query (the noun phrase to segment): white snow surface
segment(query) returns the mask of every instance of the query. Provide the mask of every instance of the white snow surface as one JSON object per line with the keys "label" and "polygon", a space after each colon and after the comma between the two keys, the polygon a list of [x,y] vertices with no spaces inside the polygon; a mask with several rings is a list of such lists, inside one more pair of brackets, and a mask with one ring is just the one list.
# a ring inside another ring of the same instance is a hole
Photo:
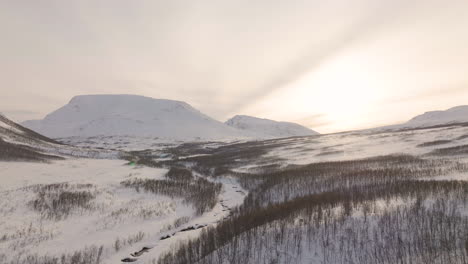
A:
{"label": "white snow surface", "polygon": [[[50,163],[8,162],[0,162],[0,255],[0,263],[7,263],[21,255],[58,256],[84,250],[92,246],[103,246],[102,264],[119,263],[122,258],[130,257],[130,253],[141,250],[143,246],[153,248],[138,259],[138,263],[151,263],[172,246],[191,237],[197,236],[202,229],[185,232],[177,232],[184,227],[202,225],[214,225],[229,214],[227,209],[241,204],[246,194],[234,179],[224,178],[219,180],[224,186],[219,203],[210,211],[197,217],[193,208],[181,200],[124,187],[119,182],[130,179],[163,179],[167,170],[163,169],[126,165],[123,160],[69,159]],[[89,191],[95,195],[89,208],[84,209],[74,208],[66,218],[58,220],[45,218],[33,208],[32,202],[39,197],[36,190],[39,186],[68,183],[68,191]],[[177,228],[173,227],[174,222],[181,218],[187,218],[186,223]],[[169,240],[159,240],[162,236],[176,233]],[[140,241],[128,242],[141,233]],[[115,244],[118,239],[121,247],[117,250]]]}
{"label": "white snow surface", "polygon": [[[285,167],[289,165],[304,165],[317,162],[339,161],[361,159],[379,156],[405,154],[423,157],[430,157],[430,153],[438,149],[448,148],[468,145],[468,127],[464,126],[447,127],[405,131],[372,133],[362,131],[323,135],[310,137],[305,137],[271,140],[266,144],[279,144],[279,146],[273,148],[266,154],[257,160],[253,160],[250,164],[235,169],[235,171],[242,172],[255,172],[264,166],[271,165],[281,165]],[[463,162],[468,162],[466,155],[453,155],[448,158],[459,160]],[[440,141],[440,144],[425,146],[420,144],[430,143]]]}
{"label": "white snow surface", "polygon": [[280,122],[272,120],[259,118],[250,116],[238,115],[224,122],[229,126],[255,134],[261,138],[280,138],[298,136],[302,136],[315,135],[320,134],[315,131],[295,123],[287,122]]}
{"label": "white snow surface", "polygon": [[[98,245],[103,245],[105,249],[104,256],[109,257],[120,253],[111,248],[117,239],[126,239],[140,232],[144,233],[146,238],[149,238],[180,217],[193,215],[193,210],[179,201],[162,196],[142,192],[138,193],[134,190],[122,187],[120,181],[134,177],[143,178],[162,178],[166,170],[150,168],[124,166],[122,161],[106,160],[74,159],[76,160],[57,161],[52,164],[40,163],[22,163],[18,166],[8,162],[0,162],[0,179],[2,183],[0,190],[0,233],[6,236],[6,240],[0,244],[0,255],[9,251],[8,259],[22,252],[29,254],[50,255],[58,256],[62,254],[82,250],[87,246]],[[33,210],[30,202],[37,198],[33,188],[42,184],[56,184],[58,183],[68,183],[71,190],[86,190],[95,193],[96,197],[92,202],[91,209],[80,210],[74,209],[66,219],[56,220],[41,217],[41,214]],[[93,184],[86,189],[78,184]],[[27,234],[19,235],[25,230],[29,230]],[[122,244],[122,251],[129,247]],[[150,211],[152,215],[143,215]]]}
{"label": "white snow surface", "polygon": [[463,122],[468,122],[468,106],[457,106],[444,111],[435,111],[427,112],[421,115],[415,117],[408,122],[408,124],[421,126],[425,126],[441,124],[445,124]]}
{"label": "white snow surface", "polygon": [[190,141],[199,139],[236,138],[248,137],[243,131],[237,130],[207,116],[184,102],[161,99],[155,99],[147,97],[134,95],[82,95],[73,97],[68,104],[48,115],[42,120],[24,121],[23,125],[37,132],[53,138],[77,136],[86,137],[102,135],[112,136],[119,135],[150,136],[176,140]]}

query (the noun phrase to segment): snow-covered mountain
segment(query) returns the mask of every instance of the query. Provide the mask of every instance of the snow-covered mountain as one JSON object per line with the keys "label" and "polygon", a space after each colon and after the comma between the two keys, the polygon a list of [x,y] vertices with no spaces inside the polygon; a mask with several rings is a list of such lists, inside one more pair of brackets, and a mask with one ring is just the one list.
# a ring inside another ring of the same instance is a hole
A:
{"label": "snow-covered mountain", "polygon": [[376,130],[394,130],[405,129],[420,128],[459,123],[464,123],[468,122],[468,106],[466,105],[464,106],[457,106],[444,111],[430,111],[423,114],[417,116],[411,119],[406,123],[376,128]]}
{"label": "snow-covered mountain", "polygon": [[242,138],[246,136],[244,132],[228,126],[207,116],[184,102],[151,98],[137,95],[84,95],[73,97],[68,104],[46,116],[43,120],[25,121],[23,125],[33,130],[49,137],[56,138],[76,136],[87,137],[102,135],[113,136],[131,135],[136,136],[147,136],[177,140],[216,139]]}
{"label": "snow-covered mountain", "polygon": [[431,111],[415,117],[408,121],[405,125],[421,127],[437,125],[455,123],[459,123],[468,122],[468,106],[467,105],[463,106],[454,107],[444,111]]}
{"label": "snow-covered mountain", "polygon": [[263,119],[249,116],[241,115],[237,115],[225,122],[229,126],[254,134],[264,138],[277,138],[297,136],[302,136],[315,135],[320,134],[315,131],[295,123],[285,122],[280,122],[267,119]]}

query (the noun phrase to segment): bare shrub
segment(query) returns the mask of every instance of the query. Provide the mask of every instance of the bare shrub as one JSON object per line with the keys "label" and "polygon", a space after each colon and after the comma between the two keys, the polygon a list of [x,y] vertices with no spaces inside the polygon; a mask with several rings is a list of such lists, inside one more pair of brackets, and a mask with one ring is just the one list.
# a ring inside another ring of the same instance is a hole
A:
{"label": "bare shrub", "polygon": [[166,177],[169,179],[176,181],[189,181],[193,179],[193,175],[191,171],[187,169],[183,168],[171,167],[169,171],[167,172]]}
{"label": "bare shrub", "polygon": [[316,155],[317,156],[324,156],[335,155],[342,154],[345,152],[341,151],[325,151],[323,152],[322,152]]}
{"label": "bare shrub", "polygon": [[91,246],[79,251],[69,254],[64,254],[57,256],[41,256],[37,254],[29,255],[22,256],[15,260],[10,261],[8,264],[98,264],[102,262],[102,258],[104,247]]}
{"label": "bare shrub", "polygon": [[113,247],[116,252],[118,252],[123,248],[127,246],[130,246],[143,240],[145,236],[145,233],[141,231],[139,231],[139,232],[133,235],[131,235],[126,238],[119,238],[121,237],[116,238],[116,239],[113,244]]}
{"label": "bare shrub", "polygon": [[135,188],[137,190],[143,189],[145,191],[168,196],[172,198],[183,198],[185,203],[193,205],[196,210],[197,214],[201,214],[214,207],[217,201],[217,198],[222,188],[222,184],[211,182],[203,178],[198,178],[194,180],[174,181],[168,180],[140,179],[134,179],[121,182],[122,186]]}
{"label": "bare shrub", "polygon": [[456,140],[462,140],[468,138],[468,133],[467,135],[463,135],[457,138]]}
{"label": "bare shrub", "polygon": [[444,148],[435,149],[435,150],[429,153],[429,154],[433,155],[446,156],[465,155],[468,154],[468,145],[463,145],[459,146]]}
{"label": "bare shrub", "polygon": [[92,209],[91,201],[95,198],[95,194],[88,190],[79,190],[82,189],[89,189],[92,185],[87,184],[73,185],[73,186],[66,183],[55,183],[57,184],[41,185],[35,187],[36,198],[28,203],[32,208],[40,213],[44,218],[51,219],[60,220],[68,217],[73,210],[78,209],[84,209],[88,210]]}
{"label": "bare shrub", "polygon": [[417,147],[427,147],[446,144],[453,142],[450,140],[437,140],[435,141],[425,142],[417,145]]}
{"label": "bare shrub", "polygon": [[191,218],[186,216],[178,218],[171,224],[166,225],[165,227],[161,229],[161,232],[166,232],[171,230],[176,229],[180,227],[189,222]]}

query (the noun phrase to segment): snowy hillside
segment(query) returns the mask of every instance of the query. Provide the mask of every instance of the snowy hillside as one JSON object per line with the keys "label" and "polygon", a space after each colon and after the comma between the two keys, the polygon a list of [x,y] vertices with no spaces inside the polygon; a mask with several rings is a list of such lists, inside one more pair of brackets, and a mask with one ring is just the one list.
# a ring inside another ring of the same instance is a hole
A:
{"label": "snowy hillside", "polygon": [[45,143],[58,144],[58,142],[52,140],[20,125],[16,123],[4,116],[0,114],[0,138],[1,138],[7,141],[11,141],[15,143],[22,143],[24,144],[33,142],[38,143]]}
{"label": "snowy hillside", "polygon": [[243,132],[227,126],[205,115],[184,102],[158,99],[133,95],[85,95],[73,97],[68,104],[46,116],[43,120],[25,121],[23,125],[47,136],[54,138],[76,136],[88,137],[101,135],[112,136],[120,135],[147,136],[177,140],[215,139],[226,138],[243,138]]}
{"label": "snowy hillside", "polygon": [[271,120],[242,115],[237,115],[224,123],[230,126],[257,135],[258,137],[269,138],[267,137],[275,138],[279,138],[297,136],[317,135],[318,133],[310,129],[294,123],[286,122],[279,122]]}
{"label": "snowy hillside", "polygon": [[421,115],[415,117],[406,123],[405,125],[423,127],[443,124],[468,122],[468,106],[457,106],[444,111],[435,111],[427,112]]}
{"label": "snowy hillside", "polygon": [[375,130],[392,130],[399,129],[416,128],[429,127],[441,125],[453,124],[460,123],[464,123],[468,122],[468,106],[457,106],[444,111],[430,111],[423,114],[415,117],[403,124],[394,125],[378,128]]}
{"label": "snowy hillside", "polygon": [[60,159],[64,156],[86,157],[101,158],[116,158],[120,156],[120,152],[116,151],[108,151],[75,147],[61,144],[53,140],[15,123],[4,116],[0,114],[0,160],[12,160],[16,161],[20,160],[25,161],[45,161],[51,159]]}

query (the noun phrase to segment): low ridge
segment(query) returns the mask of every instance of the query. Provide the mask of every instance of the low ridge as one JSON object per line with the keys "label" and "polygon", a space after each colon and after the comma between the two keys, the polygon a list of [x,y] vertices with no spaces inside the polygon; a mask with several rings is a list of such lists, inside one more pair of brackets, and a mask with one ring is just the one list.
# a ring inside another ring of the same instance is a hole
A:
{"label": "low ridge", "polygon": [[229,126],[257,135],[261,137],[270,137],[274,138],[283,137],[303,136],[316,135],[320,133],[295,123],[287,122],[280,122],[272,120],[243,115],[237,115],[225,122]]}

